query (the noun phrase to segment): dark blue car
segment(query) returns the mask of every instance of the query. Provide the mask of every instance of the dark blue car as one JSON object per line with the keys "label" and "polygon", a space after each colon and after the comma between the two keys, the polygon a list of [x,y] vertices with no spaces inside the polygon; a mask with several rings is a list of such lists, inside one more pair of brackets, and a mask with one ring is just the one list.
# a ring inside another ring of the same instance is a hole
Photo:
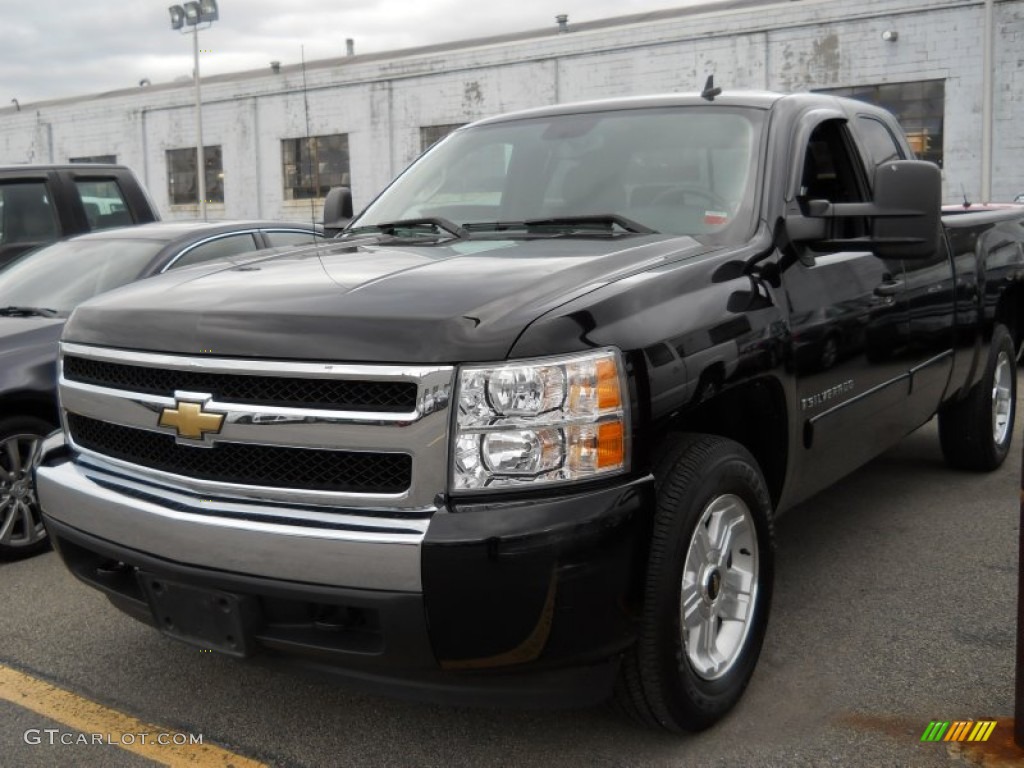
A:
{"label": "dark blue car", "polygon": [[40,552],[48,546],[30,469],[42,437],[57,428],[56,369],[58,342],[65,320],[80,302],[125,284],[170,270],[213,261],[244,257],[259,250],[307,244],[323,239],[320,226],[272,221],[199,222],[181,221],[154,223],[90,233],[49,245],[25,255],[0,273],[0,560],[18,559]]}

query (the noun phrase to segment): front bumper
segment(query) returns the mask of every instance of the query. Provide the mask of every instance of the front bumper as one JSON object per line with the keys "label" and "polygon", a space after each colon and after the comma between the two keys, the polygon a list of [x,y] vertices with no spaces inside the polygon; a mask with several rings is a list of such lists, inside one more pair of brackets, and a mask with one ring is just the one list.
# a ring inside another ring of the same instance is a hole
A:
{"label": "front bumper", "polygon": [[48,530],[64,562],[76,577],[105,593],[117,607],[144,622],[157,625],[141,575],[238,596],[257,608],[248,626],[246,647],[256,656],[288,660],[322,671],[328,670],[370,689],[435,701],[532,705],[577,705],[600,700],[610,694],[619,655],[634,639],[649,537],[653,487],[649,478],[543,498],[451,504],[421,522],[400,521],[408,530],[360,531],[358,540],[332,529],[304,528],[249,515],[214,500],[193,500],[165,488],[158,492],[77,462],[67,455],[52,454],[37,470],[37,482]]}
{"label": "front bumper", "polygon": [[205,496],[130,476],[118,468],[66,459],[56,462],[44,460],[36,471],[40,503],[48,518],[106,540],[180,564],[213,567],[221,570],[288,581],[402,592],[420,592],[420,547],[430,516],[373,519],[363,515],[326,515],[310,507]]}

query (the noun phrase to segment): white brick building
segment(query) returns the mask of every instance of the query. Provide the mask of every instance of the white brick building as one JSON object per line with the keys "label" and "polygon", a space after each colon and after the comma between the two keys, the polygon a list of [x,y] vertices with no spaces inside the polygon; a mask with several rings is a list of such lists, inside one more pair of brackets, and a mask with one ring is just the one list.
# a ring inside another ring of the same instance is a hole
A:
{"label": "white brick building", "polygon": [[[959,199],[962,189],[976,200],[981,190],[984,3],[979,0],[862,0],[858,4],[830,0],[771,1],[739,0],[702,9],[692,7],[568,26],[565,34],[553,23],[549,29],[431,47],[307,63],[309,135],[346,136],[351,180],[357,210],[421,151],[421,128],[457,124],[505,111],[562,102],[643,93],[693,91],[712,73],[720,86],[784,91],[840,88],[892,95],[886,84],[929,83],[929,100],[903,103],[910,127],[943,161],[947,200]],[[189,82],[151,86],[0,110],[0,162],[64,162],[68,159],[111,155],[137,171],[166,217],[194,216],[196,205],[171,205],[169,150],[195,147],[194,92]],[[268,69],[203,79],[204,144],[220,148],[223,203],[210,205],[210,216],[309,218],[310,200],[291,200],[286,189],[285,142],[307,136],[301,69],[290,65],[276,72]],[[1004,200],[1024,192],[1024,0],[1001,0],[995,3],[992,199]]]}

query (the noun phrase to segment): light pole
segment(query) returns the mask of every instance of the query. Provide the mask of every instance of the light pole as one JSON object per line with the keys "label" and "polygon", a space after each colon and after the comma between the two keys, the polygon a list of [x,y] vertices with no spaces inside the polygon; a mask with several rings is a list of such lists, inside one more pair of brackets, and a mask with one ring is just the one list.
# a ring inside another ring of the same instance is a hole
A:
{"label": "light pole", "polygon": [[993,103],[994,85],[993,58],[994,32],[994,13],[993,0],[985,0],[983,22],[983,86],[981,153],[982,157],[980,202],[985,203],[991,202],[992,180]]}
{"label": "light pole", "polygon": [[219,12],[216,0],[202,0],[198,2],[187,2],[182,5],[169,6],[172,30],[182,30],[186,26],[190,27],[193,37],[196,128],[197,133],[196,156],[197,192],[201,219],[206,220],[207,216],[206,186],[202,123],[202,111],[200,79],[198,37],[199,25],[203,23],[211,23],[219,18]]}

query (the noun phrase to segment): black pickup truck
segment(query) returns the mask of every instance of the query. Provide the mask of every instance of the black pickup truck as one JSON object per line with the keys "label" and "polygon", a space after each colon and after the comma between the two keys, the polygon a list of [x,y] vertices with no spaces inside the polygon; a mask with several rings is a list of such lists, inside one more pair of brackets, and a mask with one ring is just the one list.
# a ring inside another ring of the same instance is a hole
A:
{"label": "black pickup truck", "polygon": [[0,269],[25,251],[80,233],[159,220],[159,216],[147,193],[130,169],[120,165],[96,163],[74,163],[62,165],[17,165],[0,167]]}
{"label": "black pickup truck", "polygon": [[766,629],[773,586],[772,519],[882,452],[938,414],[943,453],[953,467],[991,471],[1008,455],[1015,409],[1017,352],[1024,334],[1024,215],[1014,210],[968,212],[940,219],[940,171],[913,155],[892,115],[871,106],[824,95],[712,92],[555,106],[484,120],[457,131],[422,156],[353,221],[339,241],[224,270],[167,274],[78,306],[63,331],[60,386],[64,431],[47,439],[35,472],[48,530],[67,567],[121,609],[179,639],[240,657],[257,654],[333,670],[352,681],[434,700],[577,704],[615,695],[640,721],[674,730],[707,728],[736,702],[752,675]]}

